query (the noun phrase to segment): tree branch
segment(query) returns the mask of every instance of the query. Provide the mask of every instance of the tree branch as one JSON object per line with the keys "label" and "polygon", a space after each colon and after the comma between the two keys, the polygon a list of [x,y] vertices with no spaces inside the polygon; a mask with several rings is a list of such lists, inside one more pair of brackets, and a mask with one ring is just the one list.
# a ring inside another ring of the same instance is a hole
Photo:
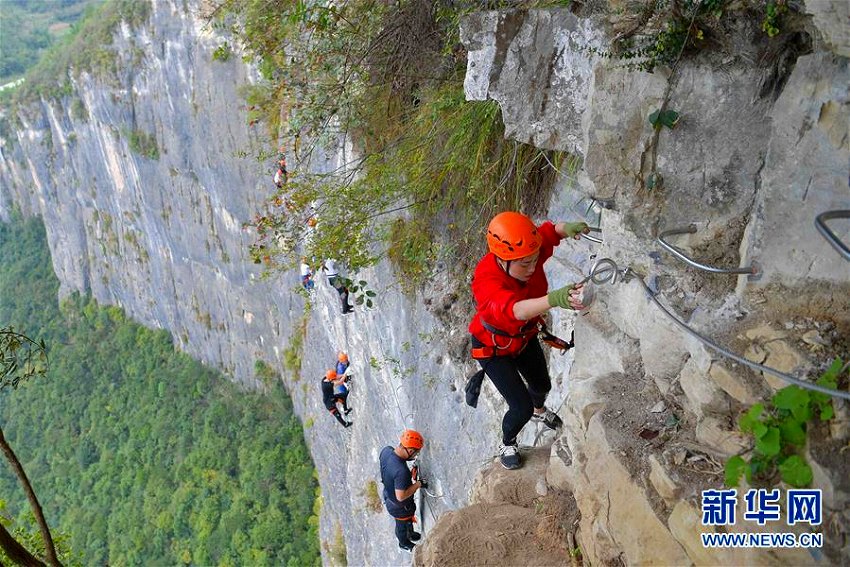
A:
{"label": "tree branch", "polygon": [[[48,563],[54,567],[63,567],[58,559],[50,532],[41,507],[27,476],[19,460],[5,438],[3,434],[2,428],[0,428],[0,448],[3,452],[23,487],[35,516],[45,545],[45,549]],[[43,565],[38,561],[32,565]]]}

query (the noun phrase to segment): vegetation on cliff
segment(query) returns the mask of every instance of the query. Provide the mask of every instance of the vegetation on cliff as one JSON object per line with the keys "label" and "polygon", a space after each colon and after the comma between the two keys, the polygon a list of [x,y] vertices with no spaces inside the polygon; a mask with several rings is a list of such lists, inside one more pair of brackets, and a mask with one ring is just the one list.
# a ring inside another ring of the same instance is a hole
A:
{"label": "vegetation on cliff", "polygon": [[[466,51],[457,40],[460,18],[466,11],[482,8],[478,2],[429,2],[421,0],[390,6],[376,2],[322,2],[307,4],[285,0],[225,0],[213,16],[213,24],[230,28],[258,60],[263,81],[246,91],[253,118],[266,121],[271,139],[282,141],[285,151],[298,159],[289,182],[269,198],[266,208],[254,219],[259,238],[251,249],[255,260],[273,270],[293,265],[301,251],[317,262],[326,257],[342,258],[351,270],[369,266],[386,255],[398,267],[405,289],[414,289],[442,262],[460,264],[459,275],[483,252],[481,230],[493,212],[504,209],[540,210],[559,170],[564,167],[565,155],[504,139],[504,130],[497,102],[465,102],[462,85]],[[319,174],[302,171],[317,146],[347,135],[357,144],[357,158],[338,171]]]}

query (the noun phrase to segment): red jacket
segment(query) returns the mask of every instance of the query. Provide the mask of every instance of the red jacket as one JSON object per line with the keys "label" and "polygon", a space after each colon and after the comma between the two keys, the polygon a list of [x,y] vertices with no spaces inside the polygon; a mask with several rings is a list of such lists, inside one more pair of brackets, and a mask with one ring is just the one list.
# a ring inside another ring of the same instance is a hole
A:
{"label": "red jacket", "polygon": [[520,335],[523,327],[531,322],[514,318],[513,307],[516,302],[526,299],[545,296],[548,292],[548,283],[543,268],[544,262],[553,255],[553,248],[563,239],[556,233],[553,222],[547,221],[538,227],[542,240],[539,259],[534,272],[528,282],[522,282],[510,276],[499,266],[493,253],[486,254],[479,262],[475,270],[471,285],[476,304],[477,311],[469,326],[469,332],[486,346],[498,346],[498,356],[515,356],[522,350],[533,334],[520,338],[513,338],[495,335],[482,325],[482,320],[491,326],[510,335]]}

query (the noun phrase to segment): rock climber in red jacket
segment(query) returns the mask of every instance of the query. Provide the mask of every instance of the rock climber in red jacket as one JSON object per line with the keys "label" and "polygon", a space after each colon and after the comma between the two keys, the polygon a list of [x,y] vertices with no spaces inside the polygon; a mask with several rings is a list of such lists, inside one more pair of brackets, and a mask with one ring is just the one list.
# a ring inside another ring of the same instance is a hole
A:
{"label": "rock climber in red jacket", "polygon": [[468,328],[472,336],[472,354],[509,405],[502,423],[503,439],[500,448],[500,461],[505,468],[514,469],[522,467],[517,445],[517,435],[529,420],[540,422],[553,430],[562,426],[562,420],[543,404],[551,386],[546,360],[537,337],[542,321],[541,315],[553,307],[579,310],[585,307],[580,303],[581,285],[569,285],[550,292],[543,265],[563,238],[577,238],[590,231],[584,222],[554,224],[548,221],[538,227],[526,216],[517,212],[504,212],[495,216],[488,226],[487,239],[490,252],[478,262],[471,285],[478,309]]}

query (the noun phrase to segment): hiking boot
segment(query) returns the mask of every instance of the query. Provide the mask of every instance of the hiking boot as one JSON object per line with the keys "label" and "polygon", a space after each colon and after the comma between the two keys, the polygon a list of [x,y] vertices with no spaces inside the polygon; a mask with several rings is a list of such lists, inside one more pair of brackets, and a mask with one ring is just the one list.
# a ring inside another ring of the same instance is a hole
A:
{"label": "hiking boot", "polygon": [[531,420],[532,421],[538,423],[542,423],[547,427],[551,429],[556,430],[562,427],[563,423],[560,417],[549,409],[545,408],[543,413],[539,414],[533,414]]}
{"label": "hiking boot", "polygon": [[514,470],[519,468],[522,466],[521,462],[521,458],[519,454],[517,445],[515,444],[501,444],[499,449],[500,453],[500,461],[503,467],[509,470]]}
{"label": "hiking boot", "polygon": [[416,546],[412,543],[406,544],[399,543],[399,548],[407,552],[412,553],[415,547]]}

